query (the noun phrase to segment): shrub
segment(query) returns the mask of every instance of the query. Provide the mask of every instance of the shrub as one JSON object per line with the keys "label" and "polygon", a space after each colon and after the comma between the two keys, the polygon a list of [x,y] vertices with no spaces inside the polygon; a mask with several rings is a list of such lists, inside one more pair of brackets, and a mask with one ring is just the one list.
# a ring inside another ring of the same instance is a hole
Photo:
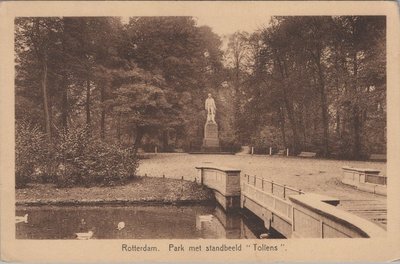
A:
{"label": "shrub", "polygon": [[15,174],[16,184],[15,182],[17,188],[24,187],[28,182],[32,180],[31,177],[36,169],[39,170],[43,170],[43,166],[42,166],[45,162],[48,155],[48,146],[46,142],[45,135],[38,126],[32,125],[25,121],[21,121],[16,124],[15,152]]}
{"label": "shrub", "polygon": [[[40,171],[42,182],[50,180],[60,186],[67,187],[65,186],[83,185],[87,186],[95,184],[110,185],[124,181],[134,176],[138,165],[138,161],[133,148],[124,148],[118,145],[110,144],[94,138],[90,136],[86,128],[70,128],[67,132],[59,131],[53,139],[52,145],[48,144],[44,133],[36,126],[31,125],[26,122],[19,122],[16,128],[16,147],[15,152],[16,170],[16,188],[24,187],[29,182],[35,180],[35,170]],[[44,178],[47,174],[48,179]]]}
{"label": "shrub", "polygon": [[121,148],[120,146],[109,144],[99,140],[91,140],[85,150],[85,154],[84,158],[80,163],[82,170],[84,173],[81,178],[83,184],[100,183],[106,185],[111,185],[115,183],[122,182],[135,176],[135,173],[138,166],[138,161],[135,156],[134,148]]}
{"label": "shrub", "polygon": [[58,169],[56,173],[58,185],[62,186],[83,185],[87,186],[94,184],[110,185],[127,180],[129,178],[134,177],[138,165],[138,161],[133,148],[124,148],[118,145],[107,143],[89,136],[86,128],[78,128],[76,129],[71,129],[67,132],[61,133],[57,144],[55,154],[58,165]]}

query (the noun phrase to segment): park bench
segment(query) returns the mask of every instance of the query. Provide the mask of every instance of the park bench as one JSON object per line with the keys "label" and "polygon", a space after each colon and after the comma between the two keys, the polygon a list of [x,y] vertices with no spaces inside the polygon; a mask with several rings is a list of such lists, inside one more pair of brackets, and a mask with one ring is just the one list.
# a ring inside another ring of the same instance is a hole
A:
{"label": "park bench", "polygon": [[151,154],[147,153],[138,153],[137,156],[138,159],[150,159]]}
{"label": "park bench", "polygon": [[181,148],[175,148],[174,151],[176,153],[184,153],[185,151]]}
{"label": "park bench", "polygon": [[369,158],[370,160],[377,161],[386,161],[387,159],[386,154],[371,154]]}
{"label": "park bench", "polygon": [[278,151],[276,155],[285,155],[286,154],[286,150],[284,149],[282,149]]}
{"label": "park bench", "polygon": [[150,159],[151,154],[150,153],[146,153],[142,148],[139,148],[137,152],[137,158],[140,159]]}
{"label": "park bench", "polygon": [[297,156],[299,157],[308,158],[312,158],[316,157],[316,154],[318,153],[312,152],[302,152]]}

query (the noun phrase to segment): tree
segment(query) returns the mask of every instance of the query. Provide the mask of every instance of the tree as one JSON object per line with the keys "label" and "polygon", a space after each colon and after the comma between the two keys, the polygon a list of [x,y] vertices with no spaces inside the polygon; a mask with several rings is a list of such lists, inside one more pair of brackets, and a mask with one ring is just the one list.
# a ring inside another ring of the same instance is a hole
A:
{"label": "tree", "polygon": [[220,49],[221,41],[208,27],[197,27],[193,18],[189,17],[140,17],[131,19],[127,27],[128,38],[125,45],[125,57],[135,62],[138,67],[154,75],[161,75],[165,81],[165,86],[172,90],[171,104],[182,114],[182,121],[178,127],[164,127],[161,137],[163,147],[168,149],[168,139],[171,131],[183,140],[186,147],[193,145],[195,141],[202,138],[202,121],[206,118],[203,109],[204,99],[209,91],[216,89],[221,84],[220,70],[222,66],[221,60],[222,56]]}
{"label": "tree", "polygon": [[17,70],[22,70],[16,75],[20,78],[24,78],[23,74],[29,74],[32,67],[36,67],[40,68],[40,80],[36,80],[36,82],[40,82],[44,116],[45,129],[48,141],[51,141],[52,135],[51,109],[51,103],[49,95],[49,65],[55,62],[53,60],[57,55],[60,44],[59,46],[60,18],[54,18],[48,19],[42,18],[20,18],[16,20],[16,30],[17,34],[16,38],[17,60]]}
{"label": "tree", "polygon": [[[281,135],[280,146],[286,146],[289,138],[294,153],[301,150],[317,151],[323,156],[328,156],[332,153],[338,157],[358,159],[363,158],[374,149],[380,152],[385,150],[385,82],[386,78],[385,61],[385,21],[383,17],[276,17],[271,20],[270,25],[261,32],[253,35],[258,42],[253,51],[254,64],[251,73],[245,82],[251,84],[246,87],[247,98],[245,119],[252,123],[254,140],[260,136],[263,130],[271,125],[278,128]],[[263,115],[258,114],[264,109]],[[257,105],[263,105],[259,110]],[[289,125],[290,131],[285,128]],[[274,137],[268,136],[271,141]]]}
{"label": "tree", "polygon": [[135,133],[133,135],[134,138],[133,143],[137,150],[140,145],[141,139],[145,133],[151,133],[157,130],[167,127],[172,127],[178,125],[180,120],[179,109],[174,107],[171,103],[171,91],[163,85],[163,80],[160,76],[148,74],[142,70],[137,68],[133,68],[130,73],[127,80],[115,91],[116,99],[113,107],[114,111],[119,114]]}

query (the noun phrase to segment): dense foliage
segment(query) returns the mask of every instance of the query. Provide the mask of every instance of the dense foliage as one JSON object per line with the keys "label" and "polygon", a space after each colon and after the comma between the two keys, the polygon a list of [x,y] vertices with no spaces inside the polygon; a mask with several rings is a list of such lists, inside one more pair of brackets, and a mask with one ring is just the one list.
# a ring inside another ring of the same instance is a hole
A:
{"label": "dense foliage", "polygon": [[35,173],[35,169],[39,171],[39,164],[43,164],[48,156],[47,150],[47,146],[45,138],[45,134],[36,126],[31,125],[26,122],[22,121],[17,124],[16,129],[16,136],[15,161],[16,187],[22,187],[30,180],[29,177]]}
{"label": "dense foliage", "polygon": [[69,186],[80,185],[89,186],[94,184],[99,185],[111,185],[124,182],[130,178],[134,177],[138,165],[138,161],[135,153],[132,147],[125,148],[116,144],[110,144],[90,136],[87,127],[71,129],[67,131],[58,131],[57,136],[51,144],[46,143],[45,134],[38,129],[39,128],[24,121],[17,124],[16,135],[16,187],[23,187],[29,182],[51,182],[55,183],[59,186]]}
{"label": "dense foliage", "polygon": [[[385,17],[276,17],[271,20],[270,26],[250,36],[243,35],[233,40],[248,43],[234,46],[239,47],[247,54],[232,69],[235,84],[241,91],[242,101],[237,130],[241,138],[251,144],[262,147],[274,146],[276,149],[289,147],[294,154],[303,151],[314,151],[325,157],[331,157],[357,159],[366,158],[370,153],[386,153],[386,56]],[[248,63],[247,57],[251,57],[251,64]]]}
{"label": "dense foliage", "polygon": [[88,185],[93,184],[110,185],[123,182],[130,178],[134,177],[138,164],[133,148],[124,148],[116,144],[110,144],[98,139],[89,136],[89,132],[87,128],[77,128],[68,130],[68,132],[61,132],[54,145],[54,159],[58,166],[56,169],[56,181],[59,185],[63,186],[80,185],[78,184]]}

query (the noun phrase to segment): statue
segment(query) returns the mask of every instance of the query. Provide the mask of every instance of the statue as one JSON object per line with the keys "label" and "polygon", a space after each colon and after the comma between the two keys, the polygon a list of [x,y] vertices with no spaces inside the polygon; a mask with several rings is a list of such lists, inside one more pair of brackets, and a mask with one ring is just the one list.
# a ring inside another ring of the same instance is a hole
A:
{"label": "statue", "polygon": [[210,93],[209,92],[208,97],[205,102],[205,109],[207,112],[207,122],[211,122],[216,123],[215,121],[216,107],[215,102]]}
{"label": "statue", "polygon": [[207,152],[219,152],[220,150],[219,140],[218,133],[218,126],[215,120],[216,108],[215,102],[210,93],[209,93],[207,98],[205,102],[205,109],[207,112],[207,120],[204,127],[204,136],[203,140],[202,151]]}

